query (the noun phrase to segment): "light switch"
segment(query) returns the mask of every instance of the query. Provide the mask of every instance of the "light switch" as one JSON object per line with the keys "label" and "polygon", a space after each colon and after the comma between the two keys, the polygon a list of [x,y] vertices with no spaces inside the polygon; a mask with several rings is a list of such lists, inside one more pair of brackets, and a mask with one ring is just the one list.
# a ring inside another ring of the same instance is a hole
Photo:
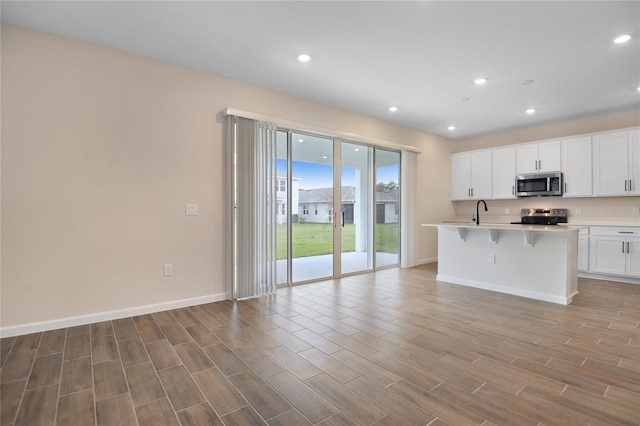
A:
{"label": "light switch", "polygon": [[198,214],[198,204],[186,204],[185,211],[186,215],[189,216],[197,216]]}
{"label": "light switch", "polygon": [[172,276],[173,274],[173,268],[172,264],[164,264],[163,267],[163,272],[165,277]]}

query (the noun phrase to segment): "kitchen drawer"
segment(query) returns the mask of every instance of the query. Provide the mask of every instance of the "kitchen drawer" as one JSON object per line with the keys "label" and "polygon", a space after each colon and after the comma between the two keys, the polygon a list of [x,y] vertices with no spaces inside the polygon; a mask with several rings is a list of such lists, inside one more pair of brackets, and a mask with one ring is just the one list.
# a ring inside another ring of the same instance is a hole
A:
{"label": "kitchen drawer", "polygon": [[605,236],[610,236],[627,237],[640,236],[640,227],[619,227],[597,226],[591,226],[590,229],[590,235],[592,236],[596,235]]}

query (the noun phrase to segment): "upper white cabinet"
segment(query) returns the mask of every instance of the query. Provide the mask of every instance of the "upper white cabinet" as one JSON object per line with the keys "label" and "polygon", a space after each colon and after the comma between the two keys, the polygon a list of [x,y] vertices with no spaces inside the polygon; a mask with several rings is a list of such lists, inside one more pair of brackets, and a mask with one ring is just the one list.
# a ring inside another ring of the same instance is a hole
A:
{"label": "upper white cabinet", "polygon": [[552,141],[536,143],[516,145],[516,170],[517,174],[560,171],[561,169],[561,143],[558,139],[557,141]]}
{"label": "upper white cabinet", "polygon": [[504,199],[515,199],[515,177],[520,174],[562,171],[563,175],[563,194],[564,198],[599,196],[640,196],[640,128],[631,128],[622,130],[569,137],[565,139],[518,144],[480,150],[451,154],[451,200]]}
{"label": "upper white cabinet", "polygon": [[584,136],[561,140],[562,152],[561,154],[564,185],[564,197],[579,197],[590,196],[593,194],[592,187],[592,136]]}
{"label": "upper white cabinet", "polygon": [[600,134],[593,137],[593,192],[595,196],[613,196],[640,195],[640,129],[635,129],[630,131],[623,131]]}
{"label": "upper white cabinet", "polygon": [[451,155],[451,200],[463,200],[489,198],[491,197],[491,183],[492,179],[491,170],[491,150],[483,151],[460,153]]}
{"label": "upper white cabinet", "polygon": [[492,157],[492,191],[493,199],[512,199],[516,198],[515,191],[515,177],[516,173],[515,146],[508,146],[501,148],[496,148],[491,151]]}

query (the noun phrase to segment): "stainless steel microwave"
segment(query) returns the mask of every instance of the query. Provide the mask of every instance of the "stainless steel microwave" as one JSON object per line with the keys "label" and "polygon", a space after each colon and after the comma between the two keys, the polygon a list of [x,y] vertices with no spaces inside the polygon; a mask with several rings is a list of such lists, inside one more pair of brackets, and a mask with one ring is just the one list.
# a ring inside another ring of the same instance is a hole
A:
{"label": "stainless steel microwave", "polygon": [[546,196],[562,196],[563,182],[562,183],[563,177],[561,172],[551,172],[547,173],[524,174],[516,176],[516,180],[515,184],[516,190],[516,195],[519,197]]}

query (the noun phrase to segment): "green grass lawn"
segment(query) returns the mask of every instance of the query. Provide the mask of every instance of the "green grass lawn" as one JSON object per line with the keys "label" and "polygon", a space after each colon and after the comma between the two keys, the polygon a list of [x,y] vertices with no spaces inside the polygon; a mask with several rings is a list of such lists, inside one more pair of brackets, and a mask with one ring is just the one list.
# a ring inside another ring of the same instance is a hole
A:
{"label": "green grass lawn", "polygon": [[[327,254],[333,253],[333,224],[306,223],[302,224],[292,224],[292,243],[293,257],[302,257]],[[397,224],[376,224],[376,243],[378,251],[393,253],[398,253],[398,228]],[[355,225],[345,225],[342,229],[342,248],[343,252],[355,251]],[[287,230],[286,225],[278,225],[277,234],[278,247],[277,248],[277,258],[282,259],[286,258],[286,234]]]}

